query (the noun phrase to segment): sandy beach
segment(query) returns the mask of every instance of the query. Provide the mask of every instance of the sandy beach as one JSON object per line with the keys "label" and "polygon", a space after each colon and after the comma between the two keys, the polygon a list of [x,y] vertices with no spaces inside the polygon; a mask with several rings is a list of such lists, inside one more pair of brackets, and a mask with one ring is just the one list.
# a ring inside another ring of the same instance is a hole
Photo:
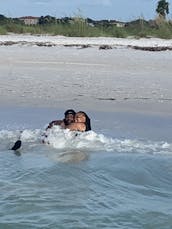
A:
{"label": "sandy beach", "polygon": [[[28,107],[59,108],[65,109],[69,107],[82,110],[112,111],[126,111],[146,113],[151,113],[171,115],[172,109],[172,89],[171,91],[172,79],[171,75],[172,69],[171,61],[172,59],[172,51],[167,51],[155,52],[136,50],[129,47],[136,45],[142,47],[172,47],[172,40],[150,39],[139,39],[95,38],[74,38],[47,36],[13,35],[0,36],[0,50],[1,54],[0,61],[0,106]],[[111,46],[111,49],[106,50],[100,49],[101,45]],[[37,45],[40,41],[42,45]]]}

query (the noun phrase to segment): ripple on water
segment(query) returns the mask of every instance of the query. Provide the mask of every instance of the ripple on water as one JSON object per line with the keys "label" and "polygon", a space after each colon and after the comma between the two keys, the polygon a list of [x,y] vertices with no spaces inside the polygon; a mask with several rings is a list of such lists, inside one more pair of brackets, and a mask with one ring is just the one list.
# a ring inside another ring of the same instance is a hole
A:
{"label": "ripple on water", "polygon": [[[103,135],[99,135],[94,132],[79,136],[78,141],[73,135],[69,135],[65,132],[56,133],[60,138],[65,146],[56,148],[51,145],[43,145],[40,143],[41,135],[30,130],[26,130],[22,136],[23,146],[20,156],[16,156],[12,151],[2,149],[8,144],[6,140],[1,132],[1,138],[2,142],[0,156],[0,184],[1,188],[0,205],[0,227],[7,228],[84,228],[171,228],[172,224],[171,218],[172,214],[171,204],[172,198],[172,169],[171,147],[170,143],[155,142],[126,139],[115,139],[109,138]],[[16,132],[7,138],[12,141],[15,138]],[[72,144],[68,145],[66,138],[72,139]]]}

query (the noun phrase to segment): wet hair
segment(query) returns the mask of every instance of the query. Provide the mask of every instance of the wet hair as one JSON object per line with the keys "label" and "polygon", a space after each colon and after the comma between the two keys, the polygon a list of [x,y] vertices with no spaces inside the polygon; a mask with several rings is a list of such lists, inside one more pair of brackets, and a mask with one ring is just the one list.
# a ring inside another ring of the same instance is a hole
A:
{"label": "wet hair", "polygon": [[74,117],[76,113],[73,109],[69,109],[67,110],[66,110],[64,114],[65,115],[65,119],[64,117],[63,121],[65,125],[69,125],[68,121],[66,120],[66,116],[70,114],[72,114]]}
{"label": "wet hair", "polygon": [[80,113],[84,114],[84,115],[86,119],[85,126],[86,124],[86,130],[84,131],[88,131],[91,130],[91,123],[90,119],[86,113],[82,111],[80,111],[76,113]]}
{"label": "wet hair", "polygon": [[75,115],[77,113],[72,109],[68,109],[70,110],[66,110],[64,114],[66,116],[69,114]]}

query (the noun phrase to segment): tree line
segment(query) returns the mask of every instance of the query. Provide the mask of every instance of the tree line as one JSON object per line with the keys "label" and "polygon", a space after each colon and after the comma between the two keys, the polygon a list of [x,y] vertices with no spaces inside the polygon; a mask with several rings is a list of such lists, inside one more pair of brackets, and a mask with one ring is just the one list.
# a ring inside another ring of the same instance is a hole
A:
{"label": "tree line", "polygon": [[[49,16],[51,15],[45,15],[47,16],[43,16],[39,17],[38,22],[39,25],[43,25],[59,23],[67,23],[71,22],[72,19],[73,21],[73,18],[69,17],[65,17],[58,19],[55,17]],[[158,15],[158,17],[162,19],[166,19],[166,17],[169,13],[169,2],[168,2],[165,0],[159,0],[157,3],[156,12]],[[22,24],[23,22],[19,19],[21,18],[8,18],[1,14],[0,17],[0,24],[11,22],[18,23]],[[88,23],[98,24],[103,22],[106,24],[111,22],[111,20],[102,20],[96,21],[89,18],[87,18],[84,20]],[[81,16],[79,16],[80,18],[81,20]]]}

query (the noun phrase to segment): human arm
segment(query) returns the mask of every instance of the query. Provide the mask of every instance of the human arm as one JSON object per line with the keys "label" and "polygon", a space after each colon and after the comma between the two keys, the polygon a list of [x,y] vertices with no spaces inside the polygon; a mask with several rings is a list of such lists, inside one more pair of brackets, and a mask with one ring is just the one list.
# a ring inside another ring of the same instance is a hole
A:
{"label": "human arm", "polygon": [[51,122],[50,122],[46,129],[46,130],[53,127],[55,125],[57,125],[62,126],[63,124],[63,120],[55,120]]}

